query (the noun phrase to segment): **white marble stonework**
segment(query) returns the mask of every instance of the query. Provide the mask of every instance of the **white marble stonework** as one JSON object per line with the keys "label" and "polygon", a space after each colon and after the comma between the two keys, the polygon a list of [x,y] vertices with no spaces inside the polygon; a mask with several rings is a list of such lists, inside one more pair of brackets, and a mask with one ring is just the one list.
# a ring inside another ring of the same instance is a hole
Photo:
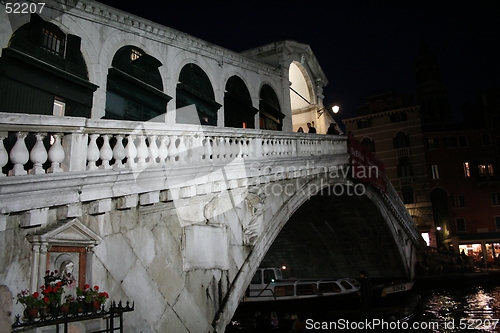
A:
{"label": "white marble stonework", "polygon": [[[16,113],[14,109],[0,111],[0,199],[0,282],[15,294],[24,289],[37,290],[41,284],[45,270],[54,267],[66,258],[82,263],[76,271],[88,283],[108,292],[113,300],[134,301],[135,311],[124,314],[124,325],[126,333],[206,333],[223,332],[265,254],[287,221],[302,204],[324,187],[348,182],[345,177],[329,177],[330,172],[349,167],[346,136],[301,134],[292,132],[294,115],[291,111],[288,68],[292,62],[299,62],[310,88],[311,100],[309,116],[320,122],[328,122],[327,113],[317,119],[317,110],[322,109],[322,88],[328,82],[309,46],[289,41],[275,43],[239,54],[169,28],[89,0],[46,0],[46,7],[76,4],[69,12],[47,11],[40,14],[43,20],[53,23],[65,33],[81,36],[81,50],[89,73],[89,83],[98,86],[93,96],[91,118]],[[105,115],[107,74],[116,51],[127,45],[136,46],[162,63],[159,69],[164,93],[172,97],[159,121],[138,122],[100,119]],[[259,129],[259,114],[255,116],[256,129],[224,127],[224,95],[226,83],[231,76],[238,76],[247,86],[253,106],[258,110],[261,86],[268,85],[275,91],[284,118],[282,132]],[[181,68],[190,63],[198,65],[209,77],[219,109],[217,127],[175,123],[176,89]],[[409,242],[402,242],[400,255],[409,276],[414,253],[422,246],[420,235],[397,195],[391,187],[387,194],[373,190],[367,194],[384,215],[395,238],[402,233]],[[13,32],[31,20],[29,15],[7,16],[3,2],[0,6],[0,49],[7,49]],[[47,136],[54,142],[50,145],[30,145]],[[13,314],[21,314],[23,310],[20,304],[13,304]],[[3,142],[7,139],[17,148],[7,149]],[[82,333],[88,329],[83,325],[75,324]]]}

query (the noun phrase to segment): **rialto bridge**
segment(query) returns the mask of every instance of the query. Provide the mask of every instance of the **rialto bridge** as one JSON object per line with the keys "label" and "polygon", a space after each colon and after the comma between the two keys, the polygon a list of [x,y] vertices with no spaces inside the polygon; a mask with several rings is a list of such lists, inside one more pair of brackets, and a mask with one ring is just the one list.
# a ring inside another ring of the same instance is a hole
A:
{"label": "rialto bridge", "polygon": [[[252,276],[287,223],[304,217],[303,210],[312,211],[304,222],[316,229],[315,220],[331,229],[332,240],[318,238],[337,276],[355,276],[361,266],[377,277],[413,278],[415,262],[424,250],[424,242],[394,189],[388,184],[387,192],[354,179],[346,136],[293,133],[292,129],[321,115],[321,122],[329,119],[322,106],[321,88],[327,82],[309,47],[291,41],[253,50],[242,55],[210,45],[187,35],[90,1],[68,2],[47,2],[56,9],[35,15],[8,16],[3,9],[0,14],[2,54],[0,61],[1,96],[0,139],[0,283],[15,294],[23,289],[38,290],[46,270],[58,270],[68,260],[75,264],[73,275],[80,286],[89,283],[107,291],[113,299],[135,301],[135,310],[125,317],[126,332],[223,332],[245,291]],[[30,45],[38,27],[66,45],[64,54],[53,44]],[[309,100],[305,106],[289,93],[290,80],[302,97]],[[292,80],[293,65],[303,77],[298,81]],[[209,119],[205,125],[194,124],[205,116]],[[13,313],[22,313],[22,307],[15,303]],[[198,91],[194,78],[201,78]]]}

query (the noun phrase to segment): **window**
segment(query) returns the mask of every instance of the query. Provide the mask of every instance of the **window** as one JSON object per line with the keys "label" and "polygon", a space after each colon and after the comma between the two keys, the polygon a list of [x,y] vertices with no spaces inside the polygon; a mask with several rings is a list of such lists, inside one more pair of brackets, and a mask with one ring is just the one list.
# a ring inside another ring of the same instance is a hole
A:
{"label": "window", "polygon": [[500,230],[500,216],[495,216],[495,222],[496,230]]}
{"label": "window", "polygon": [[65,109],[66,103],[60,100],[55,99],[54,101],[53,114],[55,116],[64,116],[65,114]]}
{"label": "window", "polygon": [[452,207],[458,208],[459,207],[464,207],[464,199],[463,195],[454,195],[451,197],[452,201]]}
{"label": "window", "polygon": [[500,205],[500,192],[496,193],[492,193],[492,204],[496,206],[499,205]]}
{"label": "window", "polygon": [[66,37],[60,30],[52,28],[51,26],[45,26],[42,30],[42,39],[41,46],[45,49],[60,56],[64,56],[65,49],[64,45]]}
{"label": "window", "polygon": [[142,57],[142,53],[138,50],[136,49],[132,49],[131,52],[131,56],[130,54],[131,61],[137,60],[141,55]]}
{"label": "window", "polygon": [[365,119],[357,122],[357,127],[358,129],[362,129],[371,127],[371,119]]}
{"label": "window", "polygon": [[482,142],[483,146],[490,146],[491,144],[491,139],[489,134],[488,133],[484,133],[480,136],[482,137]]}
{"label": "window", "polygon": [[456,220],[456,224],[457,232],[466,232],[465,219],[461,218],[457,218]]}
{"label": "window", "polygon": [[374,141],[369,138],[363,138],[361,142],[369,151],[374,152],[375,152],[375,145]]}
{"label": "window", "polygon": [[458,143],[459,147],[467,147],[467,137],[464,135],[459,135],[458,138]]}
{"label": "window", "polygon": [[409,137],[403,132],[398,132],[393,139],[394,147],[395,149],[408,147],[410,146]]}
{"label": "window", "polygon": [[480,177],[485,177],[490,176],[490,177],[494,176],[494,171],[493,164],[491,163],[481,163],[479,164],[478,165],[478,173]]}
{"label": "window", "polygon": [[414,199],[413,190],[412,188],[403,188],[402,191],[403,199],[403,203],[405,204],[409,204],[414,203]]}
{"label": "window", "polygon": [[391,123],[395,123],[402,122],[407,120],[407,116],[406,112],[399,112],[391,115],[390,118]]}
{"label": "window", "polygon": [[398,159],[398,167],[397,165],[398,171],[398,177],[411,177],[412,175],[412,166],[410,161],[408,157],[403,157]]}
{"label": "window", "polygon": [[430,149],[437,149],[438,147],[438,143],[437,138],[427,138],[427,148]]}
{"label": "window", "polygon": [[439,179],[438,165],[434,164],[432,166],[431,164],[432,179]]}
{"label": "window", "polygon": [[470,164],[469,162],[464,162],[463,165],[464,175],[466,178],[471,177]]}
{"label": "window", "polygon": [[444,137],[445,148],[453,148],[457,147],[457,138],[454,136]]}

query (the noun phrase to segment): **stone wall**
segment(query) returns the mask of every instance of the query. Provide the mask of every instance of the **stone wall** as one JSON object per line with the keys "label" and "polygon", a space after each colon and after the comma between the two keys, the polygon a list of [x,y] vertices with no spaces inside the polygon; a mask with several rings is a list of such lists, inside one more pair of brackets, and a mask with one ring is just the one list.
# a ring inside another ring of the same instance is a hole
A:
{"label": "stone wall", "polygon": [[0,285],[0,333],[10,333],[12,324],[12,313],[13,297],[12,293],[6,285]]}

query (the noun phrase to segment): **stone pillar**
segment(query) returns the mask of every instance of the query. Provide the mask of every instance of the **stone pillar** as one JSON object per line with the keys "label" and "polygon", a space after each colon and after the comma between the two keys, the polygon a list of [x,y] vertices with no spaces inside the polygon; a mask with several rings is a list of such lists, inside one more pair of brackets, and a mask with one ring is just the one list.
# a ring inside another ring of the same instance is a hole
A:
{"label": "stone pillar", "polygon": [[0,333],[11,333],[12,329],[11,330],[12,322],[11,318],[13,303],[13,297],[12,293],[6,285],[0,285]]}

